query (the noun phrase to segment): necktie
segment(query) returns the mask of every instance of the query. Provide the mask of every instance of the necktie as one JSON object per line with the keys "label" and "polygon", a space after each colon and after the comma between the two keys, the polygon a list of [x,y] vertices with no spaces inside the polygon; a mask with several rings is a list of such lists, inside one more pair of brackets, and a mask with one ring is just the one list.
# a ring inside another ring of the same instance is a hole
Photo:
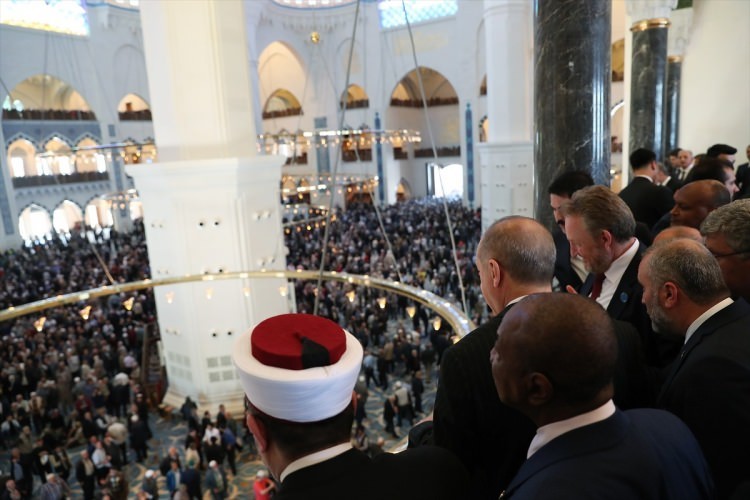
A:
{"label": "necktie", "polygon": [[603,284],[605,277],[604,273],[596,274],[595,276],[590,298],[596,300],[600,296],[602,289]]}

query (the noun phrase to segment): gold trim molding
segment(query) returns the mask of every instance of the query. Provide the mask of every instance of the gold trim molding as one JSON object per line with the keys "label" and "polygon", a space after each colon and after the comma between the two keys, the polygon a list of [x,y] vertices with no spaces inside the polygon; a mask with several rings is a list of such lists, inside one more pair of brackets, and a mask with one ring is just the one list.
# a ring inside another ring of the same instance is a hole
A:
{"label": "gold trim molding", "polygon": [[634,23],[630,29],[631,32],[639,32],[655,28],[667,28],[672,24],[668,18],[654,18],[652,19],[644,20]]}
{"label": "gold trim molding", "polygon": [[238,280],[272,278],[284,278],[288,280],[317,280],[321,274],[324,280],[335,281],[379,289],[407,297],[425,306],[433,311],[450,325],[457,336],[463,337],[477,326],[453,303],[425,290],[401,283],[365,275],[358,275],[333,271],[323,272],[308,270],[261,270],[259,271],[231,272],[216,274],[188,275],[123,283],[61,295],[13,307],[0,311],[0,322],[43,311],[50,308],[73,304],[85,305],[90,300],[111,295],[168,285],[177,285],[185,283],[211,282],[221,280]]}

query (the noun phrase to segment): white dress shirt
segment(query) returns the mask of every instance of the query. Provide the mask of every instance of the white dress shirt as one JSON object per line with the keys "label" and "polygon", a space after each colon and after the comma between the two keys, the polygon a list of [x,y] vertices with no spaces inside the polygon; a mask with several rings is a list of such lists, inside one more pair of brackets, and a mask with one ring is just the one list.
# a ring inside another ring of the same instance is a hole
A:
{"label": "white dress shirt", "polygon": [[605,273],[605,278],[602,285],[602,289],[600,294],[596,301],[606,310],[608,307],[623,275],[637,253],[639,248],[639,242],[637,238],[633,238],[631,245],[620,257],[613,261],[609,268]]}
{"label": "white dress shirt", "polygon": [[575,429],[589,425],[607,419],[615,413],[615,406],[611,398],[603,405],[589,412],[581,414],[565,420],[554,422],[538,428],[536,434],[531,443],[527,453],[527,458],[529,458],[541,448],[556,438]]}
{"label": "white dress shirt", "polygon": [[695,331],[707,320],[720,311],[734,303],[732,299],[728,297],[713,306],[707,310],[697,318],[691,324],[686,332],[685,339],[685,344],[686,344]]}

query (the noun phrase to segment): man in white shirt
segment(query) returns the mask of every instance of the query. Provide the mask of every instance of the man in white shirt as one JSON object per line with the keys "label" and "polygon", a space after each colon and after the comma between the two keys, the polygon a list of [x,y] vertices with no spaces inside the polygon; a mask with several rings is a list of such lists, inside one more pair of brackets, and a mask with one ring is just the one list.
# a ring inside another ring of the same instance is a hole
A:
{"label": "man in white shirt", "polygon": [[694,157],[692,151],[684,149],[679,152],[678,156],[680,163],[680,169],[676,172],[680,181],[683,183],[686,181],[687,177],[694,166]]}
{"label": "man in white shirt", "polygon": [[590,274],[578,292],[595,300],[607,311],[611,318],[631,323],[638,331],[641,338],[646,363],[652,366],[662,367],[670,363],[679,349],[679,343],[667,337],[655,335],[651,329],[651,322],[641,301],[642,289],[637,279],[638,266],[644,249],[634,235],[636,224],[631,211],[620,197],[605,186],[592,186],[577,191],[562,209],[565,220],[565,230],[570,244],[572,256],[580,255]]}
{"label": "man in white shirt", "polygon": [[620,411],[614,406],[612,380],[618,356],[617,341],[612,323],[605,312],[592,301],[573,294],[535,294],[525,298],[509,311],[500,326],[491,355],[493,376],[498,395],[503,402],[527,415],[537,426],[537,432],[528,449],[527,459],[500,498],[508,497],[515,500],[577,498],[698,499],[712,498],[713,486],[710,474],[697,442],[688,429],[679,419],[665,411],[650,409]]}
{"label": "man in white shirt", "polygon": [[717,260],[705,246],[692,240],[678,239],[654,246],[646,253],[639,269],[639,279],[644,289],[643,299],[655,327],[684,341],[680,355],[671,368],[658,399],[658,404],[681,418],[694,433],[712,470],[720,498],[748,498],[737,493],[742,488],[750,488],[750,403],[750,306],[744,300],[732,301]]}

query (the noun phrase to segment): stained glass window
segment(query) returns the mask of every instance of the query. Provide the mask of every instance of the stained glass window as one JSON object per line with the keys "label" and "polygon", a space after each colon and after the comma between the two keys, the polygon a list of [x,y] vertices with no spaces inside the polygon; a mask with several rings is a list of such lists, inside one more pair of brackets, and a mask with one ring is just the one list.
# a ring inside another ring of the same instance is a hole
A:
{"label": "stained glass window", "polygon": [[[407,0],[405,3],[406,13],[409,23],[412,24],[445,17],[454,16],[458,10],[458,5],[457,0]],[[381,28],[394,28],[406,25],[406,18],[401,0],[383,0],[378,6],[380,13]]]}
{"label": "stained glass window", "polygon": [[0,24],[16,26],[82,36],[87,36],[90,32],[86,11],[81,0],[0,0]]}

